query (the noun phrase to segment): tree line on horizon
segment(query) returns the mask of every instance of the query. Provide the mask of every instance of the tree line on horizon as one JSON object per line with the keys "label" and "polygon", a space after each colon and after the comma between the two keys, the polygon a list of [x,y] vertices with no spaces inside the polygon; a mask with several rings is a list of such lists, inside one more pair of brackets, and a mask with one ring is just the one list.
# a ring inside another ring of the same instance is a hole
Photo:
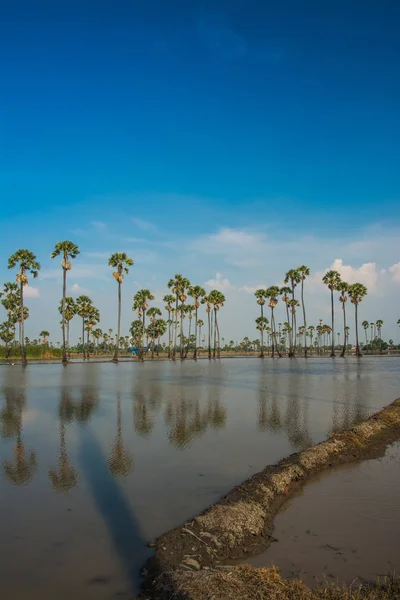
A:
{"label": "tree line on horizon", "polygon": [[[130,325],[130,339],[121,336],[122,284],[134,262],[126,253],[113,253],[107,264],[114,269],[112,275],[117,284],[117,332],[115,338],[113,361],[118,363],[121,346],[126,348],[127,342],[136,346],[139,360],[143,360],[148,349],[145,340],[150,340],[152,357],[157,343],[157,355],[162,335],[168,334],[168,358],[174,360],[178,357],[182,360],[187,357],[190,345],[193,349],[193,358],[197,359],[204,321],[199,318],[199,307],[204,304],[207,317],[208,343],[207,342],[208,358],[220,356],[221,342],[218,318],[218,312],[227,301],[221,291],[214,289],[208,293],[199,285],[192,285],[188,279],[179,273],[168,281],[169,293],[163,297],[168,318],[163,320],[161,310],[157,307],[148,307],[154,296],[149,289],[141,289],[134,295],[132,309],[138,316]],[[330,291],[331,307],[331,325],[307,325],[304,291],[305,282],[310,273],[309,267],[303,265],[286,273],[283,287],[273,286],[257,289],[254,295],[262,313],[254,321],[260,336],[260,358],[264,357],[264,335],[267,333],[272,356],[286,354],[293,359],[300,351],[306,358],[312,349],[314,334],[317,338],[314,344],[319,350],[323,336],[327,334],[330,338],[331,356],[335,356],[335,331],[334,298],[338,292],[343,314],[343,340],[341,356],[345,355],[348,344],[349,329],[346,318],[346,304],[349,298],[354,307],[356,355],[361,356],[358,325],[358,307],[367,293],[367,288],[361,283],[349,284],[342,280],[339,271],[330,270],[323,275],[323,282]],[[82,319],[81,349],[84,359],[89,357],[90,335],[95,341],[106,335],[97,326],[100,321],[100,312],[88,295],[80,295],[75,300],[67,294],[67,273],[72,269],[72,262],[80,253],[78,246],[69,240],[56,243],[51,258],[61,257],[62,279],[62,297],[58,309],[61,316],[62,342],[62,362],[67,364],[70,345],[69,333],[71,320],[76,316]],[[20,329],[19,339],[22,363],[27,364],[24,330],[24,322],[29,316],[29,310],[24,303],[24,288],[28,283],[28,274],[36,278],[40,270],[40,265],[34,253],[26,249],[20,249],[9,257],[8,269],[17,269],[16,282],[6,282],[0,296],[1,302],[7,313],[7,320],[0,324],[0,338],[8,349],[16,337],[16,325]],[[280,297],[285,306],[287,320],[277,328],[274,313]],[[51,333],[43,329],[39,334],[45,344]],[[380,318],[375,325],[380,340],[383,322]],[[301,308],[303,323],[297,327],[297,311]],[[267,301],[270,309],[270,321],[264,314],[264,307]],[[184,330],[184,320],[187,315],[189,323],[187,337]],[[370,325],[366,320],[362,324],[365,331]],[[300,285],[300,299],[295,297]],[[192,321],[194,317],[194,333],[192,333]],[[306,341],[310,337],[310,346]]]}

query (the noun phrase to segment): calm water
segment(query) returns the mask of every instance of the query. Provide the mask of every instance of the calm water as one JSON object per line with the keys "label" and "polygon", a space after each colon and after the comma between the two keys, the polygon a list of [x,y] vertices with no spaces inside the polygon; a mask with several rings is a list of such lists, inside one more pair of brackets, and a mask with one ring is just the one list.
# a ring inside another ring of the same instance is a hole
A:
{"label": "calm water", "polygon": [[326,437],[328,433],[348,427],[387,404],[400,394],[400,358],[365,358],[360,361],[335,359],[284,360],[231,359],[178,363],[75,364],[63,369],[62,365],[0,366],[1,435],[0,440],[0,522],[0,597],[35,600],[66,599],[87,600],[131,597],[138,580],[138,572],[149,554],[146,542],[199,512],[245,478],[294,451]]}

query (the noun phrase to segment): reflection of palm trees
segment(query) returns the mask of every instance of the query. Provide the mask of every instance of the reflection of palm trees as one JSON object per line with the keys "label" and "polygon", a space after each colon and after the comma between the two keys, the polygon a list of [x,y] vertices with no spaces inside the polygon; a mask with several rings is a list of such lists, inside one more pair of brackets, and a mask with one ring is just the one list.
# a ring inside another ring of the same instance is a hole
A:
{"label": "reflection of palm trees", "polygon": [[[1,421],[1,436],[5,438],[17,439],[13,450],[14,460],[4,460],[2,464],[5,476],[12,483],[16,485],[26,485],[30,483],[37,467],[36,452],[26,450],[22,437],[23,423],[23,411],[25,404],[26,371],[13,370],[11,374],[9,369],[6,376],[11,376],[12,380],[7,382],[3,390],[6,404],[0,415]],[[17,376],[17,380],[13,379]]]}
{"label": "reflection of palm trees", "polygon": [[[65,385],[65,381],[63,381],[59,411],[60,425],[59,429],[60,439],[60,452],[58,462],[58,469],[49,469],[48,474],[54,490],[58,492],[66,492],[76,486],[77,480],[77,472],[71,464],[68,457],[66,443],[66,439],[65,435],[66,431],[65,422],[69,422],[73,419],[74,413],[74,406],[70,398],[70,394],[68,389]],[[66,373],[66,369],[63,369],[64,373]]]}
{"label": "reflection of palm trees", "polygon": [[109,468],[112,474],[116,476],[127,476],[133,469],[133,458],[129,451],[124,446],[122,428],[122,418],[121,401],[118,393],[117,400],[117,431],[115,441],[112,447],[108,461]]}
{"label": "reflection of palm trees", "polygon": [[140,435],[144,436],[148,436],[152,431],[154,427],[154,421],[151,414],[150,414],[145,402],[141,398],[137,398],[134,402],[133,414],[134,426],[135,431]]}
{"label": "reflection of palm trees", "polygon": [[65,425],[63,420],[61,420],[59,431],[60,433],[60,454],[58,462],[58,470],[50,468],[48,473],[54,490],[58,492],[66,492],[76,486],[77,478],[77,473],[71,464],[68,458],[65,437]]}
{"label": "reflection of palm trees", "polygon": [[21,432],[18,432],[18,435],[16,445],[14,449],[14,461],[7,460],[3,461],[3,467],[5,475],[10,482],[16,485],[25,485],[29,484],[37,467],[36,453],[32,451],[28,452],[25,448],[21,436]]}

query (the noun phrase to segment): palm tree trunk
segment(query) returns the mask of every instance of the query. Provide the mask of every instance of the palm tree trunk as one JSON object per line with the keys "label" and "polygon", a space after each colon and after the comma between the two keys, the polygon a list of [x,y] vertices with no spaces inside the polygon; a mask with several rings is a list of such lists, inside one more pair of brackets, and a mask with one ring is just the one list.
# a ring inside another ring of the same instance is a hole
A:
{"label": "palm tree trunk", "polygon": [[183,359],[184,357],[184,340],[183,321],[183,316],[184,318],[183,309],[183,302],[181,306],[180,325],[180,358]]}
{"label": "palm tree trunk", "polygon": [[264,328],[263,319],[263,304],[261,304],[261,322],[260,335],[261,349],[260,358],[264,358],[264,352],[263,331],[263,326]]}
{"label": "palm tree trunk", "polygon": [[175,361],[176,355],[177,333],[178,319],[178,295],[176,298],[175,321],[174,328],[174,337],[173,354],[173,358]]}
{"label": "palm tree trunk", "polygon": [[209,311],[208,314],[208,331],[209,329],[208,336],[208,357],[210,361],[211,359],[211,315],[211,311]]}
{"label": "palm tree trunk", "polygon": [[143,308],[142,325],[143,330],[141,338],[141,345],[142,343],[140,354],[140,358],[143,362],[144,360],[144,354],[145,326],[145,320],[146,310],[147,309]]}
{"label": "palm tree trunk", "polygon": [[301,298],[303,313],[304,336],[304,355],[307,359],[307,333],[306,314],[304,302],[304,280],[302,277],[301,288]]}
{"label": "palm tree trunk", "polygon": [[90,330],[88,327],[87,336],[87,341],[86,354],[86,358],[89,359],[90,359],[90,352],[89,348],[90,338]]}
{"label": "palm tree trunk", "polygon": [[67,346],[69,352],[69,338],[70,326],[70,322],[68,319],[67,324]]}
{"label": "palm tree trunk", "polygon": [[171,356],[171,320],[172,322],[171,315],[171,311],[168,312],[169,317],[168,322],[168,357],[170,360]]}
{"label": "palm tree trunk", "polygon": [[217,334],[217,354],[219,360],[220,358],[220,335],[218,322],[217,317],[217,312],[215,309],[215,327]]}
{"label": "palm tree trunk", "polygon": [[27,363],[25,348],[24,329],[24,311],[23,290],[23,283],[22,280],[20,284],[21,304],[21,326],[20,324],[21,330],[21,361],[23,365],[26,365]]}
{"label": "palm tree trunk", "polygon": [[333,289],[331,289],[331,310],[332,324],[332,328],[331,347],[331,357],[335,357],[335,347],[334,328],[334,304],[333,293]]}
{"label": "palm tree trunk", "polygon": [[[200,355],[201,341],[201,327],[199,327],[199,353]],[[197,339],[196,342],[197,344]]]}
{"label": "palm tree trunk", "polygon": [[[62,363],[66,364],[67,362],[66,344],[65,327],[65,316],[66,282],[66,274],[67,272],[65,268],[63,268],[63,291],[62,314],[62,340],[63,344]],[[65,260],[65,255],[64,258]]]}
{"label": "palm tree trunk", "polygon": [[216,357],[216,310],[214,306],[213,317],[213,359],[217,358]]}
{"label": "palm tree trunk", "polygon": [[192,320],[193,319],[189,318],[189,324],[188,337],[188,341],[185,353],[185,359],[186,359],[189,349],[190,342],[191,330],[191,324]]}
{"label": "palm tree trunk", "polygon": [[362,355],[360,351],[359,345],[358,334],[358,305],[356,302],[355,307],[355,320],[356,340],[356,355],[357,357],[361,357]]}
{"label": "palm tree trunk", "polygon": [[197,340],[198,322],[198,316],[197,297],[195,300],[196,304],[195,317],[195,342],[193,358],[196,360],[197,356]]}
{"label": "palm tree trunk", "polygon": [[287,321],[289,329],[287,333],[288,337],[288,347],[289,345],[288,353],[288,357],[293,357],[294,355],[292,347],[292,332],[293,330],[290,331],[291,324],[290,326],[289,308],[287,302],[285,303],[286,305]]}
{"label": "palm tree trunk", "polygon": [[282,357],[279,347],[276,341],[276,328],[274,312],[274,307],[271,307],[271,317],[272,333],[275,347],[279,357],[280,358]]}
{"label": "palm tree trunk", "polygon": [[83,316],[82,321],[82,347],[83,359],[84,361],[86,357],[85,356],[85,320]]}
{"label": "palm tree trunk", "polygon": [[114,362],[118,362],[119,341],[120,337],[121,312],[121,284],[118,280],[118,316],[117,333],[117,337],[115,351],[113,359]]}
{"label": "palm tree trunk", "polygon": [[343,310],[344,328],[344,343],[342,351],[340,355],[342,357],[346,356],[345,355],[347,343],[347,339],[346,320],[346,315],[345,304],[343,301]]}

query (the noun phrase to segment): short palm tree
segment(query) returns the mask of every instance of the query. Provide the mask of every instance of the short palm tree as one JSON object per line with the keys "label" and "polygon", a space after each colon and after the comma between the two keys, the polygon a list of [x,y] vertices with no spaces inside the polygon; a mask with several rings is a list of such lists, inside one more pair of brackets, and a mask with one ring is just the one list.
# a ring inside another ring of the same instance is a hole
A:
{"label": "short palm tree", "polygon": [[[161,316],[162,315],[161,310],[157,307],[152,307],[148,309],[147,314],[151,321],[150,336],[152,340],[152,346],[151,357],[154,358],[155,342],[155,341],[158,337],[157,332],[158,334],[157,329],[155,326],[156,320],[157,320],[157,316]],[[149,330],[149,326],[147,329]]]}
{"label": "short palm tree", "polygon": [[210,295],[207,295],[202,298],[201,303],[206,305],[206,309],[208,324],[208,359],[211,360],[211,309],[212,311]]}
{"label": "short palm tree", "polygon": [[344,341],[342,350],[340,356],[343,357],[345,356],[347,345],[347,340],[346,317],[346,311],[347,295],[349,284],[344,281],[340,281],[337,288],[340,293],[339,301],[341,302],[343,313]]}
{"label": "short palm tree", "polygon": [[367,288],[363,284],[359,283],[354,284],[350,285],[348,290],[348,294],[350,298],[355,307],[355,319],[356,341],[356,356],[361,358],[361,354],[359,346],[358,329],[358,306],[363,299],[367,294]]}
{"label": "short palm tree", "polygon": [[341,282],[340,272],[334,270],[330,270],[322,277],[323,283],[327,286],[331,293],[331,318],[332,322],[331,353],[331,357],[335,357],[335,351],[334,328],[334,291],[338,290]]}
{"label": "short palm tree", "polygon": [[263,347],[263,345],[264,333],[267,327],[269,322],[267,318],[263,316],[260,316],[255,319],[256,327],[257,330],[260,331],[260,340],[261,352],[260,357],[264,358]]}
{"label": "short palm tree", "polygon": [[98,323],[100,320],[100,315],[99,311],[96,307],[92,305],[89,309],[88,316],[86,323],[87,341],[87,349],[86,358],[89,359],[90,357],[89,353],[89,349],[90,335],[93,329]]}
{"label": "short palm tree", "polygon": [[384,323],[382,319],[378,319],[376,322],[376,326],[378,334],[379,339],[381,339],[381,331],[383,324]]}
{"label": "short palm tree", "polygon": [[367,332],[369,329],[369,322],[366,320],[365,319],[362,323],[362,326],[364,330],[365,334],[365,342],[367,346],[368,344]]}
{"label": "short palm tree", "polygon": [[[193,306],[195,310],[195,340],[193,358],[196,359],[197,357],[197,342],[198,320],[198,310],[200,306],[201,300],[206,294],[205,289],[198,285],[190,285],[188,291],[188,295],[194,299]],[[190,333],[189,336],[190,338]]]}
{"label": "short palm tree", "polygon": [[62,254],[62,261],[61,263],[63,271],[63,285],[62,308],[62,329],[63,349],[62,362],[66,364],[67,360],[66,339],[65,330],[66,316],[65,318],[66,304],[66,283],[67,271],[71,270],[72,265],[70,259],[75,259],[80,252],[78,246],[72,242],[67,240],[62,242],[57,243],[51,255],[52,259]]}
{"label": "short palm tree", "polygon": [[[292,296],[291,300],[294,301],[295,299],[295,289],[297,285],[301,280],[300,272],[296,269],[290,269],[285,276],[284,283],[290,285],[290,291]],[[289,356],[294,356],[296,347],[295,336],[296,329],[295,322],[295,312],[292,311],[291,322],[291,328],[293,333],[291,337],[292,345],[291,352],[290,350]],[[292,306],[294,305],[292,302]]]}
{"label": "short palm tree", "polygon": [[24,249],[20,249],[10,256],[8,262],[8,269],[14,269],[18,264],[18,272],[16,276],[16,280],[20,287],[19,294],[20,292],[20,312],[21,334],[21,350],[22,364],[26,365],[27,363],[24,341],[24,293],[23,295],[24,288],[28,283],[28,278],[27,273],[31,273],[34,278],[36,278],[40,269],[40,265],[35,256],[30,250]]}
{"label": "short palm tree", "polygon": [[[199,332],[198,342],[199,348],[199,352],[200,354],[201,342],[201,330],[204,325],[204,321],[202,319],[198,319],[197,324]],[[197,344],[197,339],[195,343]]]}
{"label": "short palm tree", "polygon": [[114,362],[118,362],[119,343],[120,336],[121,314],[121,289],[124,278],[124,273],[129,274],[129,267],[133,265],[134,261],[124,252],[122,253],[113,253],[109,259],[108,265],[114,268],[113,276],[118,285],[118,310],[117,333],[115,349],[113,360]]}
{"label": "short palm tree", "polygon": [[274,310],[278,302],[278,298],[280,291],[278,286],[269,286],[266,291],[266,296],[269,300],[268,305],[271,310],[271,336],[272,344],[271,342],[272,358],[275,354],[275,350],[277,350],[279,356],[281,356],[279,349],[276,342],[276,328],[275,321]]}
{"label": "short palm tree", "polygon": [[61,315],[64,315],[61,320],[64,320],[66,327],[66,346],[69,350],[69,341],[70,325],[70,321],[76,316],[77,312],[77,308],[74,300],[71,296],[66,296],[65,299],[61,300],[60,304],[58,309]]}
{"label": "short palm tree", "polygon": [[282,297],[282,301],[285,303],[286,309],[287,320],[286,325],[286,331],[288,334],[289,357],[292,357],[294,354],[293,350],[292,337],[291,333],[292,329],[290,325],[289,310],[289,299],[290,301],[289,295],[291,292],[291,287],[285,286],[280,288],[280,294]]}
{"label": "short palm tree", "polygon": [[302,265],[296,270],[299,272],[301,280],[301,301],[303,313],[303,324],[304,346],[304,356],[307,357],[307,330],[306,313],[304,299],[304,282],[306,278],[310,275],[310,268],[304,265]]}
{"label": "short palm tree", "polygon": [[48,340],[47,338],[51,335],[50,334],[47,330],[42,330],[39,335],[40,338],[42,338],[42,342],[44,345],[47,344]]}
{"label": "short palm tree", "polygon": [[148,302],[154,300],[154,295],[147,289],[141,289],[136,293],[134,297],[134,301],[132,310],[137,310],[138,317],[142,319],[142,329],[143,333],[140,345],[138,349],[138,357],[142,360],[144,360],[144,337],[146,329],[145,318],[146,320],[146,312],[148,308]]}
{"label": "short palm tree", "polygon": [[76,314],[82,318],[82,349],[83,359],[87,358],[86,357],[85,348],[85,328],[86,322],[89,318],[91,313],[91,309],[93,305],[92,301],[89,297],[85,295],[80,295],[76,300]]}

